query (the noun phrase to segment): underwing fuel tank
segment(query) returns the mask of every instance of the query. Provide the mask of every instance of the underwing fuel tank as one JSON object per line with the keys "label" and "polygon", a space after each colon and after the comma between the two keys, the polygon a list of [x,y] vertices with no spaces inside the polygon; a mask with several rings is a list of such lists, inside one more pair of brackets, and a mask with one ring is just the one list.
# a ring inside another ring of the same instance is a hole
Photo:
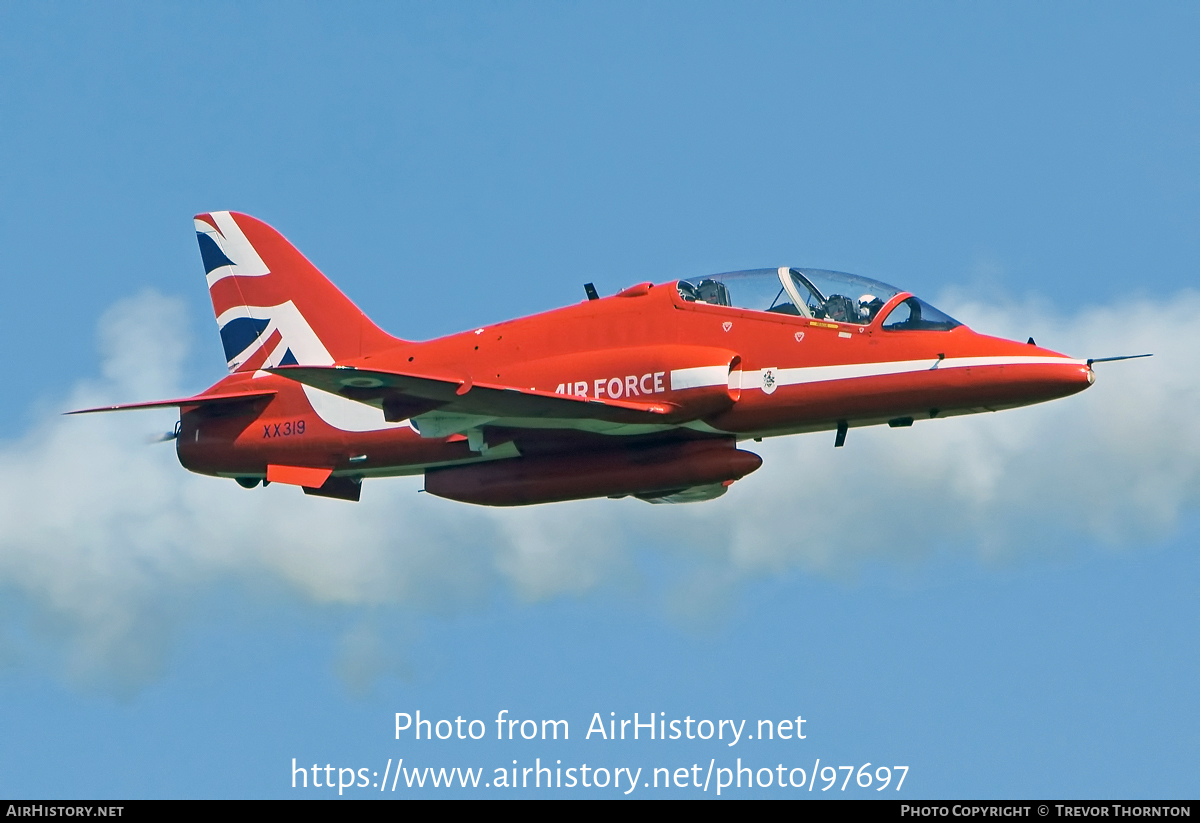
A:
{"label": "underwing fuel tank", "polygon": [[737,449],[732,439],[686,442],[640,449],[618,449],[582,454],[522,457],[466,466],[431,469],[425,472],[425,492],[461,502],[493,506],[518,506],[608,496],[654,496],[717,484],[728,485],[759,468],[762,462],[758,455]]}

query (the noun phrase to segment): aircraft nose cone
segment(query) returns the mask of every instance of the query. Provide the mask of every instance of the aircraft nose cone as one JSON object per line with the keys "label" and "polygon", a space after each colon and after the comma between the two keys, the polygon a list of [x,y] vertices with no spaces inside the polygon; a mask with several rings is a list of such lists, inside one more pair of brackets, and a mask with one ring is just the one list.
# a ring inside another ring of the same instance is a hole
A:
{"label": "aircraft nose cone", "polygon": [[1090,366],[1082,362],[1064,359],[1065,362],[1040,365],[1029,375],[1031,383],[1036,386],[1039,394],[1044,393],[1044,400],[1067,396],[1086,389],[1094,383],[1096,377]]}
{"label": "aircraft nose cone", "polygon": [[1070,358],[1050,352],[1016,358],[1018,362],[1010,362],[989,379],[995,394],[994,404],[998,405],[1013,406],[1044,402],[1078,393],[1093,384],[1095,377],[1090,367],[1083,361]]}

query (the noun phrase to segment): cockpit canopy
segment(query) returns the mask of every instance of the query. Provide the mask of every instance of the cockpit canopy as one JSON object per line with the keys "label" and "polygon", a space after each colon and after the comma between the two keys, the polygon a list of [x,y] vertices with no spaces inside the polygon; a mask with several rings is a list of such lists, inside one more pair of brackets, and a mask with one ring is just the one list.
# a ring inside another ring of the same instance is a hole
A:
{"label": "cockpit canopy", "polygon": [[[678,281],[677,289],[685,301],[806,317],[812,319],[866,325],[872,323],[878,314],[901,290],[878,281],[846,273],[816,269],[762,269],[725,273]],[[910,296],[890,309],[882,324],[884,330],[948,330],[962,324],[918,298]]]}

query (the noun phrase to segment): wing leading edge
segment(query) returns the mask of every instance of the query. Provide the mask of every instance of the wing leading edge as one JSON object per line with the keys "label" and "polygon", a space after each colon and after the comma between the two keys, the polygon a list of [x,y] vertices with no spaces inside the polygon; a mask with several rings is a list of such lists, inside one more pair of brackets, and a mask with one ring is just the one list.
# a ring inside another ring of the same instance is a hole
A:
{"label": "wing leading edge", "polygon": [[347,366],[318,367],[306,366],[287,366],[267,370],[272,373],[330,393],[339,395],[382,409],[386,420],[396,422],[434,411],[442,414],[532,420],[590,420],[618,424],[660,424],[678,407],[666,402],[646,403],[607,399],[600,400],[504,385],[474,383],[469,376],[460,377],[359,369]]}

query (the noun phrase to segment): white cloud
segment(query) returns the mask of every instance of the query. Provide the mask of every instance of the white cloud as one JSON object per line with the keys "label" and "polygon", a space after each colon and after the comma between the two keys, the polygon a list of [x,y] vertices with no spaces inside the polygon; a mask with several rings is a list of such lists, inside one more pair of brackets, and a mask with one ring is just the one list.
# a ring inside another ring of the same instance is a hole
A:
{"label": "white cloud", "polygon": [[[766,464],[716,502],[673,507],[604,500],[512,510],[476,508],[417,494],[420,478],[367,482],[360,505],[308,497],[287,486],[245,491],[230,481],[196,476],[179,467],[170,444],[146,446],[146,435],[173,426],[173,411],[48,418],[17,439],[0,444],[0,587],[17,591],[34,607],[33,631],[52,638],[75,675],[136,685],[158,671],[175,621],[187,618],[189,604],[212,583],[269,581],[316,605],[387,606],[444,614],[479,605],[500,585],[525,601],[586,592],[607,583],[636,581],[635,556],[646,547],[661,554],[679,582],[666,607],[687,620],[710,614],[746,577],[792,570],[847,576],[869,558],[909,562],[939,550],[969,551],[988,559],[1054,550],[1064,540],[1087,539],[1118,547],[1135,547],[1165,536],[1200,499],[1200,379],[1192,362],[1200,332],[1200,295],[1189,291],[1164,300],[1085,309],[1058,319],[1016,305],[1000,310],[952,302],[945,307],[977,328],[1022,339],[1035,330],[1040,342],[1083,356],[1154,352],[1151,359],[1100,365],[1096,385],[1083,394],[1031,408],[975,417],[919,422],[911,429],[853,430],[844,449],[833,450],[831,433],[752,443]],[[147,294],[118,303],[101,320],[102,379],[79,386],[64,407],[171,395],[185,351],[179,302]],[[367,628],[348,634],[339,664],[356,683],[372,673],[375,639]]]}

